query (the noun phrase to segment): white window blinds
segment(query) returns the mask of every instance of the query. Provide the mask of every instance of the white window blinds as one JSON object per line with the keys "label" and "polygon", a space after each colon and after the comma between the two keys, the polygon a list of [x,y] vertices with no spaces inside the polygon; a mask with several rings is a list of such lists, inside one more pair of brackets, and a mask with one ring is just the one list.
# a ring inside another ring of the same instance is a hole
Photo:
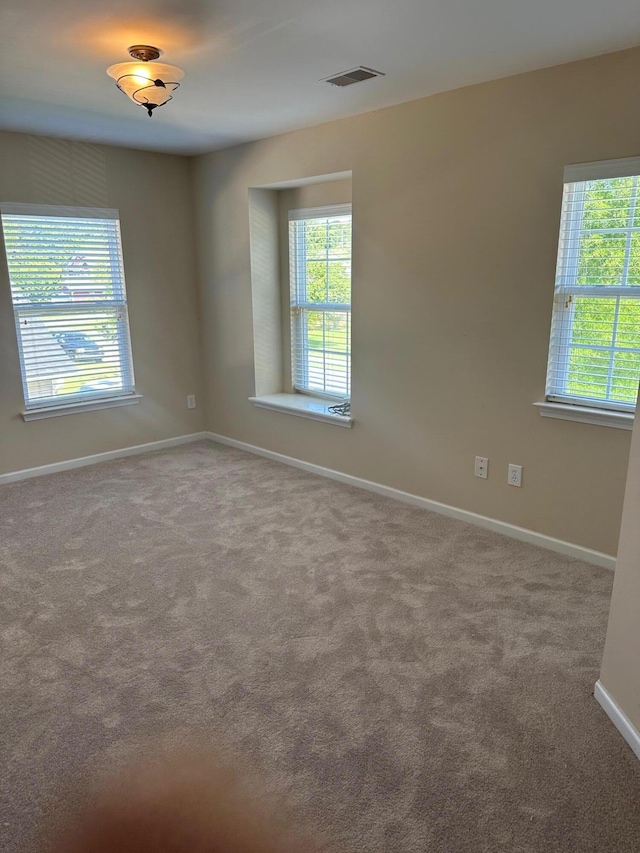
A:
{"label": "white window blinds", "polygon": [[640,159],[633,159],[566,167],[565,176],[552,328],[547,378],[547,400],[628,411],[634,410],[640,375]]}
{"label": "white window blinds", "polygon": [[134,384],[118,214],[112,210],[2,204],[0,208],[19,348],[26,409],[32,409],[68,403],[133,394]]}
{"label": "white window blinds", "polygon": [[344,398],[350,396],[351,386],[351,205],[338,205],[329,207],[289,212],[292,354],[292,373],[293,385],[296,390]]}

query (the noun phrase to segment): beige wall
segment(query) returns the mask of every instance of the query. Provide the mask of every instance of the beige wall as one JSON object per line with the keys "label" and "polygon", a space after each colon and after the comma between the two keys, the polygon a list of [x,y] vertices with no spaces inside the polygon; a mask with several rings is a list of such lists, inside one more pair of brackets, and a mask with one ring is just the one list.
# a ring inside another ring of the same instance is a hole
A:
{"label": "beige wall", "polygon": [[604,655],[600,680],[615,702],[631,722],[636,731],[640,733],[640,526],[638,522],[640,518],[640,428],[636,427],[633,431],[614,586]]}
{"label": "beige wall", "polygon": [[[640,52],[636,49],[467,88],[196,158],[192,167],[199,245],[202,332],[209,410],[208,427],[215,432],[610,553],[616,551],[630,438],[628,431],[540,418],[532,403],[543,398],[552,302],[564,164],[637,155],[640,147],[640,111],[628,108],[637,100]],[[255,388],[249,243],[248,188],[351,170],[353,203],[353,430],[347,430],[253,407],[247,400]],[[521,490],[506,484],[508,462],[525,466]],[[490,457],[489,480],[473,478],[474,455]]]}
{"label": "beige wall", "polygon": [[[630,433],[589,425],[541,419],[531,404],[543,395],[564,164],[639,154],[640,113],[629,109],[640,72],[640,50],[632,50],[456,91],[189,160],[183,158],[7,133],[0,134],[0,201],[118,207],[121,215],[136,380],[145,400],[139,405],[26,423],[19,416],[23,403],[6,268],[0,257],[0,473],[197,431],[205,427],[232,437],[610,553],[616,550]],[[353,430],[348,430],[254,408],[248,401],[256,386],[249,232],[249,189],[351,171],[354,217]],[[200,327],[205,383],[201,381],[193,249],[194,223],[199,245]],[[518,490],[505,484],[508,461],[524,465],[524,487]],[[475,454],[491,458],[488,481],[472,477]],[[186,410],[187,393],[199,394],[197,410]]]}
{"label": "beige wall", "polygon": [[271,190],[256,188],[248,191],[251,272],[254,367],[255,384],[253,392],[257,395],[276,393],[282,389],[283,377],[282,373],[283,347],[279,282],[280,271],[278,233],[278,204],[277,193]]}
{"label": "beige wall", "polygon": [[0,133],[0,201],[119,208],[120,214],[136,386],[144,398],[141,404],[24,423],[19,413],[24,408],[18,356],[4,252],[0,252],[0,474],[8,472],[199,431],[204,427],[204,405],[189,411],[186,407],[186,395],[195,392],[203,403],[198,331],[192,220],[188,159],[10,133]]}

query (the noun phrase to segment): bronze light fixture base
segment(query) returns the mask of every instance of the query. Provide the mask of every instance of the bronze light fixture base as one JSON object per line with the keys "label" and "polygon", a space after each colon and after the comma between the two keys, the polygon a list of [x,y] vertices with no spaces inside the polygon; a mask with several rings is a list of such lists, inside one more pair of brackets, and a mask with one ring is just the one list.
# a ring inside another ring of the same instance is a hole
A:
{"label": "bronze light fixture base", "polygon": [[141,61],[146,62],[158,59],[161,55],[161,51],[155,47],[147,45],[133,45],[128,48],[129,55],[133,58]]}

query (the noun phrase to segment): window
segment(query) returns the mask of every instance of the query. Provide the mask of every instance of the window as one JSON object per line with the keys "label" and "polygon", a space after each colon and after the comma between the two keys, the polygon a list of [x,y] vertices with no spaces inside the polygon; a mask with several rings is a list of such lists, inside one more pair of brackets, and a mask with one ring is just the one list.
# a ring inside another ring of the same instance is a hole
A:
{"label": "window", "polygon": [[343,398],[350,396],[351,384],[351,205],[339,205],[330,207],[290,211],[289,218],[292,352],[292,384],[297,391]]}
{"label": "window", "polygon": [[117,211],[109,210],[2,204],[0,208],[19,348],[26,411],[135,394],[118,215]]}
{"label": "window", "polygon": [[565,175],[552,328],[547,379],[547,400],[626,412],[634,412],[640,374],[640,159],[633,159],[567,167]]}

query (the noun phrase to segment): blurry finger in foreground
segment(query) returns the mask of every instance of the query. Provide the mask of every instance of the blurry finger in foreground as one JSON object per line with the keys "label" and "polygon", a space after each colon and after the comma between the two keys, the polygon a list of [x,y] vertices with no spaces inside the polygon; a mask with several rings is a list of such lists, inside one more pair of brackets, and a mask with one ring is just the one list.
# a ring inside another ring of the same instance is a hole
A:
{"label": "blurry finger in foreground", "polygon": [[245,783],[239,772],[193,755],[158,758],[133,765],[90,795],[77,817],[54,846],[55,853],[295,853],[312,853],[316,848],[308,839],[296,834],[265,796]]}

